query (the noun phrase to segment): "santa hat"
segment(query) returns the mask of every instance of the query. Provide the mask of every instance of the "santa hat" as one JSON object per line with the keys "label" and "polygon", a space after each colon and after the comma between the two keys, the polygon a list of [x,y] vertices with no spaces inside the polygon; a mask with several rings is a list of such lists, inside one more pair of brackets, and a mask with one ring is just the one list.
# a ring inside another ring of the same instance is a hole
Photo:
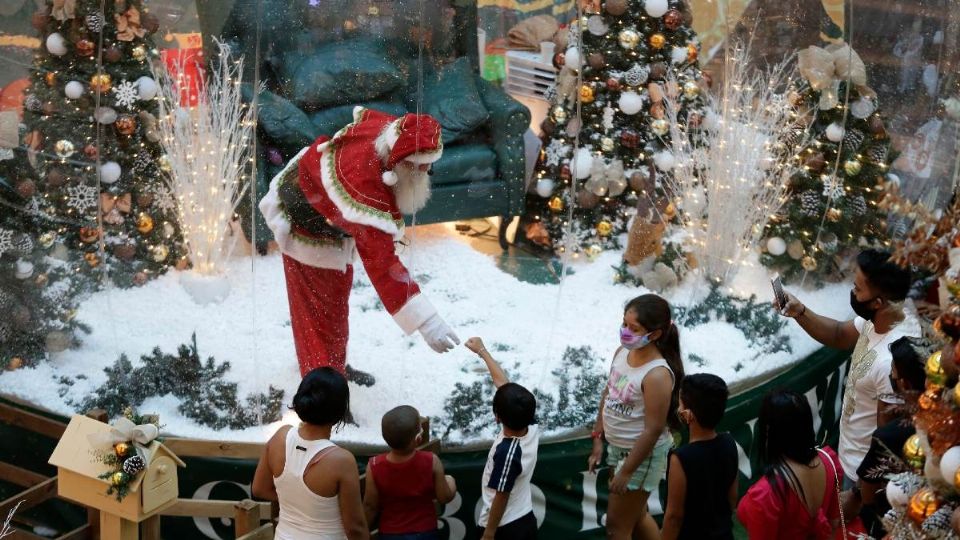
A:
{"label": "santa hat", "polygon": [[385,171],[382,175],[383,182],[389,186],[395,185],[399,179],[393,171],[394,167],[402,161],[409,161],[420,164],[433,163],[441,157],[443,147],[441,137],[441,128],[439,123],[429,115],[406,114],[388,124],[376,140],[376,148],[378,153],[385,161]]}

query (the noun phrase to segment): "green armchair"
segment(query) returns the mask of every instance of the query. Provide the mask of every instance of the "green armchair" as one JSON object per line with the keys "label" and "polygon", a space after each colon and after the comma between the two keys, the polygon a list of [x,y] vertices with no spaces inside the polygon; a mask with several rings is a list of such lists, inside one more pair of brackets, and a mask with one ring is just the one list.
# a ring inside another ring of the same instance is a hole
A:
{"label": "green armchair", "polygon": [[[320,135],[331,135],[350,121],[353,106],[361,105],[396,115],[412,112],[430,113],[442,124],[444,141],[444,156],[433,166],[433,194],[426,208],[406,220],[422,224],[501,215],[500,244],[506,249],[504,231],[511,217],[522,214],[524,203],[525,169],[523,137],[529,126],[530,112],[526,107],[477,75],[476,3],[457,1],[431,8],[429,16],[410,18],[411,1],[378,2],[383,10],[397,13],[385,31],[382,26],[366,32],[361,28],[348,32],[342,29],[372,18],[352,17],[355,5],[367,10],[371,2],[288,0],[205,0],[196,2],[205,36],[218,36],[246,56],[245,80],[253,82],[255,70],[264,84],[258,100],[259,112],[257,166],[255,185],[256,202],[267,192],[269,181],[290,158]],[[262,253],[271,237],[251,197],[240,209],[244,231]],[[318,19],[312,11],[319,3],[338,16]],[[257,47],[255,20],[264,21],[258,33],[264,38]],[[246,99],[254,99],[253,84],[244,87]],[[420,36],[426,35],[430,47],[424,48]]]}

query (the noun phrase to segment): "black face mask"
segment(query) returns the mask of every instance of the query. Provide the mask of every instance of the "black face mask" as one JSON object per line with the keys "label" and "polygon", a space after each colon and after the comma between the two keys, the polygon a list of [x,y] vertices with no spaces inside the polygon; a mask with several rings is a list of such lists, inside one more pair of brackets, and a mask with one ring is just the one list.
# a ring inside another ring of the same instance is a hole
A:
{"label": "black face mask", "polygon": [[865,301],[859,301],[856,297],[853,291],[850,292],[850,304],[856,315],[871,322],[879,309],[873,308],[868,308],[867,305],[871,303],[878,298],[878,297]]}

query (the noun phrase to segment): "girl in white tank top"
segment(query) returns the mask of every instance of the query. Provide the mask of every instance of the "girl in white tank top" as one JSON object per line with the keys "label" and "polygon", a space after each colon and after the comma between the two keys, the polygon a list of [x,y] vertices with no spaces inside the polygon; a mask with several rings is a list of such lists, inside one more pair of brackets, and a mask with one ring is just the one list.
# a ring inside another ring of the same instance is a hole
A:
{"label": "girl in white tank top", "polygon": [[279,502],[279,519],[275,534],[276,540],[345,540],[346,536],[343,528],[339,503],[339,496],[323,497],[311,491],[304,482],[303,476],[307,466],[319,453],[328,450],[336,445],[327,439],[305,440],[300,436],[296,427],[292,427],[288,432],[285,441],[285,464],[282,474],[274,479]]}

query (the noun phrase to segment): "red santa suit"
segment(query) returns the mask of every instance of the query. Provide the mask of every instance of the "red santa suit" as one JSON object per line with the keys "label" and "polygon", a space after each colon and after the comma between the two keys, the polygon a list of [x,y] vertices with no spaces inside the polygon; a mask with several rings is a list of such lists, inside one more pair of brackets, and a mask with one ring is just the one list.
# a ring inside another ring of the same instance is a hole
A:
{"label": "red santa suit", "polygon": [[349,296],[353,279],[352,265],[358,254],[370,279],[387,311],[407,335],[418,329],[433,349],[443,353],[459,341],[418,287],[395,252],[395,242],[402,238],[404,223],[393,191],[398,177],[391,170],[403,160],[426,164],[439,159],[442,149],[439,124],[430,116],[409,114],[400,118],[358,106],[354,111],[354,122],[337,132],[332,138],[322,137],[301,152],[272,180],[270,189],[259,206],[282,252],[295,345],[302,376],[316,367],[329,366],[345,371],[348,334]]}

